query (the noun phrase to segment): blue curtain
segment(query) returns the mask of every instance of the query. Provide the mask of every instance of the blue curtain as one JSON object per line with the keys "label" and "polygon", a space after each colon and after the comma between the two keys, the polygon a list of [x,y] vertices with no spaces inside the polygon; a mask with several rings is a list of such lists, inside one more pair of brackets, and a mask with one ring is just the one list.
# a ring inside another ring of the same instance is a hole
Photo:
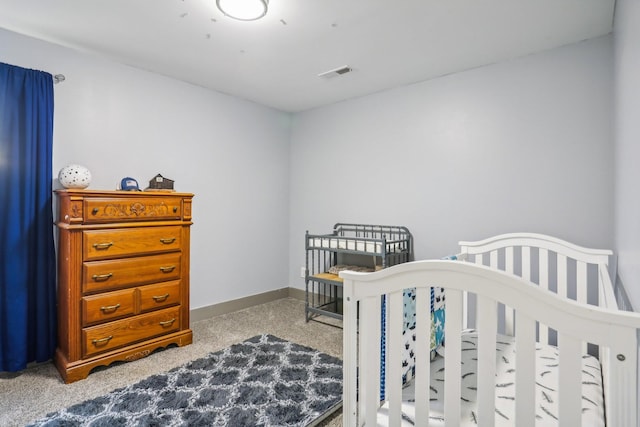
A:
{"label": "blue curtain", "polygon": [[0,63],[0,371],[17,371],[25,368],[28,362],[41,362],[52,358],[56,345],[56,286],[52,207],[52,144],[53,122],[53,80],[51,74]]}

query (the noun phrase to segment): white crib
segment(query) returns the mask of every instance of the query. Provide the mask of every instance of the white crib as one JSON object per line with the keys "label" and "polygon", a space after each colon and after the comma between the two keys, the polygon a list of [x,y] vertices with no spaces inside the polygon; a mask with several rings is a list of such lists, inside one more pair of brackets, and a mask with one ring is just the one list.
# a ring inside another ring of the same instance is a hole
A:
{"label": "white crib", "polygon": [[[607,266],[610,251],[585,249],[552,237],[528,233],[504,235],[478,242],[461,242],[460,261],[418,261],[399,265],[374,273],[341,272],[344,283],[344,426],[406,425],[485,426],[510,425],[515,426],[554,425],[565,426],[598,425],[635,427],[637,422],[637,395],[638,337],[640,314],[618,311]],[[402,385],[402,355],[403,289],[416,287],[417,307],[424,307],[416,312],[416,336],[426,338],[415,342],[415,377],[408,388]],[[430,363],[430,290],[432,286],[445,288],[446,308],[445,343],[441,358]],[[380,298],[387,295],[386,402],[380,402]],[[513,387],[513,396],[502,395],[504,383]],[[513,375],[513,382],[501,383],[504,375]],[[467,327],[474,327],[477,333],[462,333]],[[548,387],[546,381],[555,381],[556,387]],[[597,374],[587,372],[597,364]],[[443,398],[433,395],[442,389]],[[587,350],[598,358],[586,356]]]}

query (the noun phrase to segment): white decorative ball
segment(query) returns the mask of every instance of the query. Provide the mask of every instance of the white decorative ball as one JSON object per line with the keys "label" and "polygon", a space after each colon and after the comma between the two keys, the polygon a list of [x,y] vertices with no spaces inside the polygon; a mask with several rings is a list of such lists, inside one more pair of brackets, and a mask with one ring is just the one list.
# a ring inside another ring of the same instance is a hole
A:
{"label": "white decorative ball", "polygon": [[58,178],[60,184],[66,188],[73,189],[83,189],[89,186],[91,181],[91,172],[85,167],[80,165],[72,164],[67,166],[66,166],[59,171]]}

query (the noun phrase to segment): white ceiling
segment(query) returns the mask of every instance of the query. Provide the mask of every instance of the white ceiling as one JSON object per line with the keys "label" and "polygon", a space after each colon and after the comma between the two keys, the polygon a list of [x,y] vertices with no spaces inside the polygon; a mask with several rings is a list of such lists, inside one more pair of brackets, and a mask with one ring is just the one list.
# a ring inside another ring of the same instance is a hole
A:
{"label": "white ceiling", "polygon": [[[216,7],[215,0],[0,0],[0,27],[86,52],[96,53],[110,59],[246,99],[285,111],[296,112],[476,67],[607,34],[612,31],[615,0],[270,0],[267,16],[258,21],[244,22],[225,17]],[[318,74],[342,66],[352,67],[352,73],[330,78],[319,78]]]}

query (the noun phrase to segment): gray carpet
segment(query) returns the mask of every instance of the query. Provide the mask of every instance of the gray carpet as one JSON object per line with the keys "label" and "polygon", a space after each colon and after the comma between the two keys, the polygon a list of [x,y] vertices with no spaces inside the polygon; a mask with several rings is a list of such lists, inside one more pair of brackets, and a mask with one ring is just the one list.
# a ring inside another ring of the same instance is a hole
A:
{"label": "gray carpet", "polygon": [[[19,373],[0,373],[0,426],[24,426],[50,413],[108,393],[115,389],[122,388],[156,374],[162,373],[209,354],[245,340],[253,336],[267,333],[295,343],[308,346],[335,357],[342,358],[342,329],[317,322],[306,323],[304,319],[304,302],[290,297],[239,311],[195,322],[191,326],[194,333],[194,343],[184,347],[173,347],[134,362],[117,364],[95,371],[86,379],[69,384],[64,384],[52,363],[34,365]],[[339,412],[322,423],[321,427],[337,427],[342,425],[342,418]]]}
{"label": "gray carpet", "polygon": [[121,426],[126,427],[155,426],[176,426],[293,427],[315,425],[342,405],[342,360],[305,346],[290,342],[268,334],[263,334],[185,364],[166,373],[153,375],[137,383],[51,414],[30,426],[37,427]]}

